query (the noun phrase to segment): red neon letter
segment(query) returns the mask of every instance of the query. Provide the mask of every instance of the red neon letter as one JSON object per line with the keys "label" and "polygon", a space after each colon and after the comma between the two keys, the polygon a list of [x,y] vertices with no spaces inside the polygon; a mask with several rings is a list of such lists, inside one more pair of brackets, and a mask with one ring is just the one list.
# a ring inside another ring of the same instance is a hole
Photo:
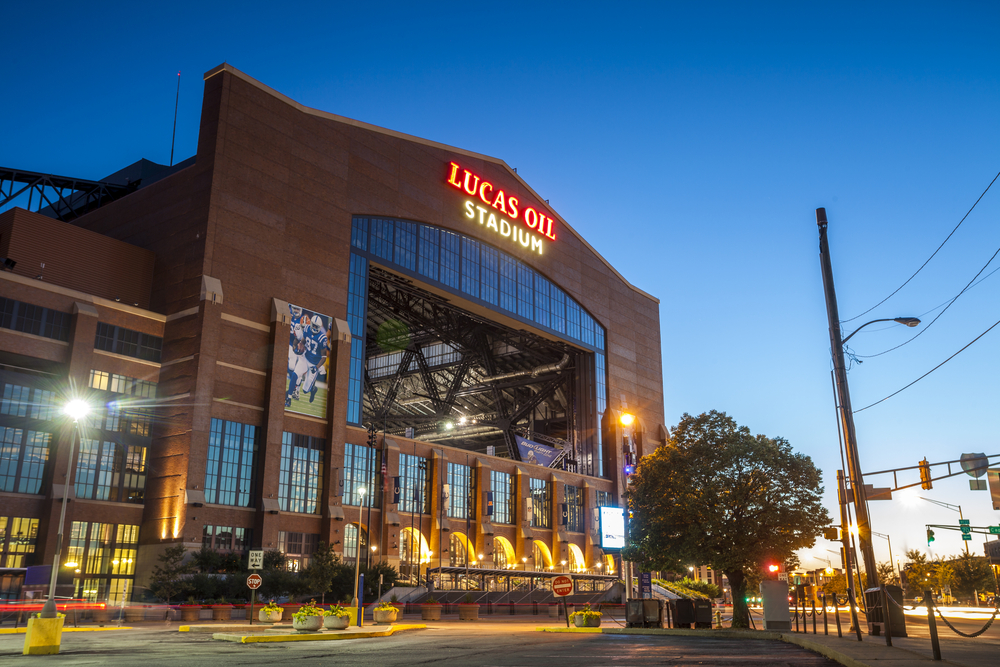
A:
{"label": "red neon letter", "polygon": [[505,205],[505,198],[504,193],[501,189],[492,203],[493,207],[507,214],[507,211]]}
{"label": "red neon letter", "polygon": [[[464,183],[464,191],[470,195],[475,196],[477,193],[479,181],[479,177],[472,174],[467,170],[465,170]],[[470,176],[475,179],[475,183],[473,183],[471,189],[469,185],[470,180]]]}
{"label": "red neon letter", "polygon": [[506,211],[513,219],[517,219],[519,212],[517,208],[519,201],[516,197],[510,196],[507,200],[507,207]]}
{"label": "red neon letter", "polygon": [[525,209],[524,216],[524,220],[526,225],[533,229],[537,227],[539,222],[538,217],[534,209],[529,207],[530,208]]}
{"label": "red neon letter", "polygon": [[493,190],[493,186],[489,182],[483,181],[479,188],[479,196],[482,201],[488,205],[492,204],[486,194],[487,187],[491,191]]}
{"label": "red neon letter", "polygon": [[450,175],[447,182],[457,188],[461,189],[461,185],[456,178],[459,167],[459,165],[453,162],[450,163],[451,169]]}

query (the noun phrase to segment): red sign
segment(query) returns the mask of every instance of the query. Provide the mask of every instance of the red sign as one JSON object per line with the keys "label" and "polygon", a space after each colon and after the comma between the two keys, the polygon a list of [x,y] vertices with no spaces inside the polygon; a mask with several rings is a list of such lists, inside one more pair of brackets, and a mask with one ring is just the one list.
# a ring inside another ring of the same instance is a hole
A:
{"label": "red sign", "polygon": [[558,576],[553,579],[552,586],[552,590],[555,597],[564,597],[570,595],[573,591],[573,582],[570,576]]}
{"label": "red sign", "polygon": [[260,575],[256,574],[250,574],[247,579],[247,584],[250,589],[255,589],[259,588],[262,584],[262,579]]}
{"label": "red sign", "polygon": [[[470,171],[462,168],[457,163],[451,162],[446,183],[474,198],[465,202],[465,215],[469,218],[505,237],[509,238],[534,252],[542,253],[542,236],[552,240],[557,239],[553,227],[554,219],[531,207],[520,209],[518,198],[494,187],[491,183]],[[508,216],[509,221],[502,216]]]}

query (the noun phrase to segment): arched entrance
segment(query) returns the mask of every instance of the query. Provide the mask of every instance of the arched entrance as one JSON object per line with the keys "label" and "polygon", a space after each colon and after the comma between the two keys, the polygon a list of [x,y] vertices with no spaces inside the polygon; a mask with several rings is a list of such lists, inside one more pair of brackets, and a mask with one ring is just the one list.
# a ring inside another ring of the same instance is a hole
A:
{"label": "arched entrance", "polygon": [[534,569],[539,570],[543,570],[552,569],[553,566],[551,552],[546,544],[542,541],[538,540],[533,540],[533,559]]}
{"label": "arched entrance", "polygon": [[469,554],[474,551],[474,547],[466,535],[462,533],[452,532],[449,544],[449,564],[453,567],[461,567],[465,566],[467,562],[474,563],[476,559],[474,554],[470,558]]}
{"label": "arched entrance", "polygon": [[494,569],[508,569],[512,567],[516,559],[515,551],[511,543],[505,538],[501,536],[494,537],[493,556],[493,565]]}
{"label": "arched entrance", "polygon": [[412,585],[419,585],[421,564],[429,562],[431,553],[426,540],[419,530],[408,527],[402,529],[400,533],[400,553],[399,570],[401,579]]}
{"label": "arched entrance", "polygon": [[582,572],[585,568],[585,561],[584,556],[580,547],[571,543],[568,546],[568,572]]}
{"label": "arched entrance", "polygon": [[[358,544],[359,524],[356,522],[345,525],[344,538],[344,548],[343,555],[345,559],[353,560],[357,558],[358,550]],[[368,531],[362,526],[360,526],[360,545],[363,559],[365,556],[365,551],[368,547]]]}

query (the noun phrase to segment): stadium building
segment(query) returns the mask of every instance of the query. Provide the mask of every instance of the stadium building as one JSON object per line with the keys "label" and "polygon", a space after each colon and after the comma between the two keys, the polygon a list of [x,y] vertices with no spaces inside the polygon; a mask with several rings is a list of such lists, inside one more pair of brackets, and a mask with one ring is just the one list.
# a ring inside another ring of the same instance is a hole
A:
{"label": "stadium building", "polygon": [[[602,549],[599,507],[620,507],[625,467],[665,439],[658,300],[629,283],[504,161],[304,107],[226,64],[207,72],[197,155],[171,168],[142,160],[98,182],[4,168],[0,174],[0,366],[0,567],[16,578],[18,568],[53,562],[64,490],[68,494],[62,567],[80,598],[117,600],[145,584],[158,555],[171,545],[227,551],[280,550],[293,568],[304,566],[320,541],[347,558],[388,561],[411,583],[430,576],[440,589],[457,585],[469,568],[485,588],[511,568],[534,573],[540,586],[550,574],[571,570],[601,581],[618,573],[614,551]],[[76,427],[59,409],[74,396],[94,407]],[[630,427],[620,424],[623,412],[636,415]]]}

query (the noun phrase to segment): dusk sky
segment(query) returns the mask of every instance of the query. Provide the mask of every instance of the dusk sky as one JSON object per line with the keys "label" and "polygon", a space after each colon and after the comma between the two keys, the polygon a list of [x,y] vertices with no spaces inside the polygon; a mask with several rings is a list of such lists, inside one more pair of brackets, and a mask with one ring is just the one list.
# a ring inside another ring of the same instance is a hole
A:
{"label": "dusk sky", "polygon": [[[634,285],[660,298],[666,425],[674,426],[682,415],[720,409],[756,433],[785,437],[823,470],[828,510],[837,519],[835,473],[841,466],[830,374],[831,364],[814,210],[826,206],[837,294],[846,335],[869,319],[916,316],[922,326],[871,325],[849,342],[863,364],[852,364],[849,376],[856,411],[894,393],[938,365],[1000,320],[1000,259],[991,259],[1000,246],[1000,180],[994,184],[936,256],[898,294],[865,314],[902,284],[931,256],[1000,172],[1000,2],[780,3],[260,3],[46,3],[13,3],[5,9],[1,166],[97,180],[141,158],[169,163],[177,72],[181,72],[175,162],[196,153],[204,73],[224,61],[304,105],[503,159]],[[903,392],[855,415],[863,470],[869,471],[956,459],[964,452],[1000,453],[999,325],[942,367]],[[909,548],[926,549],[924,523],[957,524],[958,513],[918,500],[910,503],[872,501],[872,530],[890,535],[896,560]],[[959,505],[975,527],[1000,524],[986,491],[969,491],[969,476],[941,481],[919,495]],[[820,539],[803,566],[840,565],[836,544]],[[963,545],[958,533],[938,529],[933,555],[958,554]],[[888,561],[887,540],[875,538],[876,557]],[[975,284],[928,326],[985,265]],[[976,535],[970,547],[981,555],[984,537]],[[888,487],[891,475],[866,481]],[[918,481],[912,470],[900,482]]]}

